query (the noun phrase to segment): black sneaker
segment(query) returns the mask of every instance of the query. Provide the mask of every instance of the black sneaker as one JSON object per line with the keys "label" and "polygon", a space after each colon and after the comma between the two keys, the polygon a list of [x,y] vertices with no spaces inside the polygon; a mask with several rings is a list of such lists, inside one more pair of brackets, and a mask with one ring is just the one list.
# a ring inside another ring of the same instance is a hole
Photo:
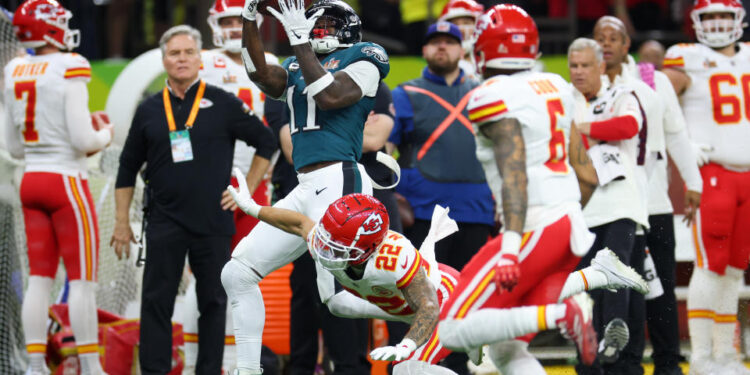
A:
{"label": "black sneaker", "polygon": [[600,363],[605,363],[607,364],[616,362],[622,350],[627,344],[629,340],[629,330],[627,325],[621,318],[615,318],[609,322],[605,328],[604,337],[599,344],[598,357]]}

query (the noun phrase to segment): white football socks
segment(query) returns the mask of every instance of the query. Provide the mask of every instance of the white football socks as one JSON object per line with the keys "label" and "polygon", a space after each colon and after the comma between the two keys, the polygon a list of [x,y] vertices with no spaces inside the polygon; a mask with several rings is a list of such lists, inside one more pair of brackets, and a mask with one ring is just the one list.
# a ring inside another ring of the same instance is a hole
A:
{"label": "white football socks", "polygon": [[556,321],[565,316],[565,305],[559,304],[506,308],[485,308],[470,313],[462,319],[458,320],[453,319],[442,321],[439,326],[440,339],[445,347],[466,351],[484,345],[512,339],[530,333],[534,333],[544,330],[557,328]]}
{"label": "white football socks", "polygon": [[199,315],[196,291],[196,281],[195,276],[191,274],[189,283],[186,290],[183,308],[183,319],[184,357],[185,365],[183,374],[194,374],[198,353],[198,321]]}
{"label": "white football socks", "polygon": [[715,309],[715,314],[713,329],[713,352],[716,359],[736,358],[738,352],[734,345],[735,332],[737,320],[739,289],[742,282],[743,271],[733,267],[727,266],[723,276],[718,276],[719,282],[721,286],[717,294]]}
{"label": "white football socks", "polygon": [[48,316],[50,295],[53,283],[53,279],[48,277],[34,276],[29,276],[28,285],[22,304],[22,319],[24,331],[26,348],[30,358],[30,366],[32,370],[42,372],[45,365],[45,358],[47,337],[46,332],[46,324]]}
{"label": "white football socks", "polygon": [[567,278],[560,295],[557,301],[562,301],[572,296],[581,292],[602,288],[607,286],[609,282],[605,274],[600,271],[589,266],[581,270],[573,272]]}
{"label": "white football socks", "polygon": [[69,281],[70,289],[68,301],[68,306],[70,323],[75,337],[78,355],[81,368],[81,374],[89,374],[98,375],[104,373],[99,360],[98,343],[98,320],[95,297],[96,287],[96,283],[91,281],[77,280]]}
{"label": "white football socks", "polygon": [[722,286],[719,275],[704,268],[695,267],[689,284],[687,304],[688,314],[688,323],[690,335],[691,347],[691,362],[712,358],[712,341],[715,312],[715,307],[719,302],[717,299],[720,293]]}

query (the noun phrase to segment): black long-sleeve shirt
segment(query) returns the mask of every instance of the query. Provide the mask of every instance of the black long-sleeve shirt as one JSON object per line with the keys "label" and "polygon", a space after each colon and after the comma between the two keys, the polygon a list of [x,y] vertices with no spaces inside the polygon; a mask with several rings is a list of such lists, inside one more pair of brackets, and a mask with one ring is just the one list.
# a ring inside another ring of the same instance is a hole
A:
{"label": "black long-sleeve shirt", "polygon": [[[150,96],[139,105],[134,116],[121,156],[116,183],[117,188],[134,186],[137,174],[144,162],[146,163],[145,178],[151,194],[149,205],[150,215],[165,217],[181,225],[193,233],[205,235],[232,235],[234,231],[232,213],[221,209],[221,197],[230,180],[235,140],[240,139],[256,149],[256,155],[268,159],[276,149],[276,142],[272,133],[237,97],[217,87],[207,84],[195,122],[189,132],[193,155],[193,161],[173,162],[168,126],[162,92]],[[187,91],[183,100],[169,93],[177,131],[184,129],[199,86],[196,81]]]}

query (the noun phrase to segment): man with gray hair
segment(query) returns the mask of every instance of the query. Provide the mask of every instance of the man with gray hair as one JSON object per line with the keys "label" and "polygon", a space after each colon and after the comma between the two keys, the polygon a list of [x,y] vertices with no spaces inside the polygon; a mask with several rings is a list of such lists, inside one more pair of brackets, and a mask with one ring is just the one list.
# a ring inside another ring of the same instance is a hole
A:
{"label": "man with gray hair", "polygon": [[[648,225],[645,200],[636,170],[639,158],[638,135],[643,124],[642,109],[632,89],[626,86],[616,85],[609,88],[602,84],[601,76],[605,71],[604,55],[600,46],[593,39],[579,38],[570,45],[568,55],[568,65],[576,99],[575,122],[580,133],[584,135],[584,143],[596,169],[600,185],[594,192],[583,212],[587,226],[597,237],[591,249],[610,248],[623,263],[632,265],[631,258],[633,254],[636,227]],[[627,325],[631,301],[629,290],[612,292],[597,290],[589,292],[595,301],[593,313],[594,327],[600,337],[611,337],[615,340],[602,340],[597,361],[591,366],[578,365],[576,369],[579,374],[628,373],[617,356],[627,343]],[[579,268],[588,267],[596,253],[590,250],[582,259]],[[614,329],[622,335],[603,333]]]}
{"label": "man with gray hair", "polygon": [[116,211],[115,229],[110,242],[119,258],[130,255],[130,244],[135,239],[129,223],[129,212],[137,173],[145,162],[146,204],[148,211],[144,219],[148,224],[145,231],[145,240],[148,251],[143,278],[139,358],[142,374],[165,374],[171,371],[172,345],[171,317],[186,255],[197,281],[196,289],[200,314],[198,323],[200,335],[196,373],[215,374],[221,373],[227,298],[220,281],[221,268],[229,259],[231,237],[235,230],[231,211],[237,208],[225,188],[229,184],[235,141],[240,139],[257,150],[246,178],[251,190],[257,186],[267,169],[276,144],[271,132],[253,112],[234,95],[199,79],[201,40],[199,32],[190,26],[180,25],[168,29],[159,41],[167,77],[164,91],[146,98],[137,108],[121,155],[115,191]]}

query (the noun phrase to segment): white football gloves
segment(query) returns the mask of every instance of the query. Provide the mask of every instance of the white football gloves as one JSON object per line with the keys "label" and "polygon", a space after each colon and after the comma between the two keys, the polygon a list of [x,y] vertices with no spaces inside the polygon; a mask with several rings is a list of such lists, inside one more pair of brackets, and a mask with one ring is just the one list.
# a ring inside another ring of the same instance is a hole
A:
{"label": "white football gloves", "polygon": [[701,143],[692,142],[692,148],[695,155],[698,166],[700,167],[709,162],[710,158],[709,153],[713,151],[713,147],[709,145]]}
{"label": "white football gloves", "polygon": [[323,13],[325,9],[321,9],[311,16],[309,19],[305,17],[305,7],[304,0],[279,0],[278,2],[281,13],[270,7],[266,8],[274,17],[278,19],[283,26],[288,36],[291,46],[309,43],[309,34],[314,27],[317,20]]}
{"label": "white football gloves", "polygon": [[242,11],[242,17],[250,21],[255,21],[257,13],[257,7],[260,0],[245,0],[244,7]]}
{"label": "white football gloves", "polygon": [[370,356],[373,360],[394,361],[399,361],[404,360],[409,357],[414,350],[418,347],[412,339],[404,338],[397,346],[386,346],[374,349],[370,352]]}
{"label": "white football gloves", "polygon": [[246,182],[245,177],[239,169],[240,168],[234,167],[233,173],[237,180],[239,187],[239,191],[229,184],[227,189],[237,205],[242,211],[249,215],[257,218],[259,214],[261,207],[258,203],[253,200],[250,193]]}

